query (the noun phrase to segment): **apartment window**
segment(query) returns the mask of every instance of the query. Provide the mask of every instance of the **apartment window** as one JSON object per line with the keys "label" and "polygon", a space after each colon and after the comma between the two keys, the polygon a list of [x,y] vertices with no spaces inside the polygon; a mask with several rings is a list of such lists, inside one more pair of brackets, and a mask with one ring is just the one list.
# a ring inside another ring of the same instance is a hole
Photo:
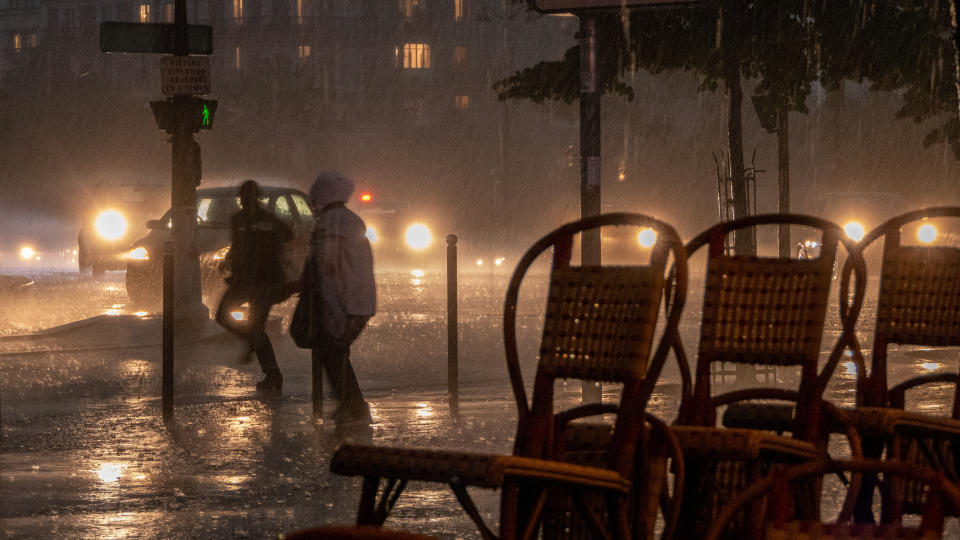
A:
{"label": "apartment window", "polygon": [[38,40],[37,37],[37,33],[35,32],[31,32],[33,33],[28,34],[26,41],[28,47],[34,48],[37,47]]}
{"label": "apartment window", "polygon": [[233,17],[237,25],[238,24],[242,24],[243,20],[243,0],[233,0]]}
{"label": "apartment window", "polygon": [[302,59],[311,56],[311,45],[299,45],[298,48],[298,57]]}
{"label": "apartment window", "polygon": [[303,8],[304,8],[303,4],[304,0],[296,0],[296,8],[297,24],[302,26],[303,22]]}
{"label": "apartment window", "polygon": [[141,3],[139,7],[139,18],[140,22],[150,22],[150,5],[147,3]]}
{"label": "apartment window", "polygon": [[454,55],[454,59],[456,67],[461,67],[465,64],[466,60],[466,47],[461,45],[455,46]]}
{"label": "apartment window", "polygon": [[403,45],[403,67],[406,69],[430,69],[430,48],[428,44],[420,43],[408,43]]}
{"label": "apartment window", "polygon": [[166,3],[165,8],[166,22],[175,22],[175,5],[172,3]]}
{"label": "apartment window", "polygon": [[455,98],[455,105],[457,109],[461,110],[465,110],[469,108],[469,96],[465,95],[456,95]]}
{"label": "apartment window", "polygon": [[23,38],[21,34],[15,33],[13,36],[13,48],[18,51],[23,48]]}
{"label": "apartment window", "polygon": [[241,62],[241,52],[240,47],[235,47],[235,69],[239,71],[242,67]]}
{"label": "apartment window", "polygon": [[455,21],[461,21],[464,16],[464,0],[454,0],[454,13]]}
{"label": "apartment window", "polygon": [[416,14],[424,8],[423,0],[399,0],[400,6],[400,10],[408,21],[413,20]]}

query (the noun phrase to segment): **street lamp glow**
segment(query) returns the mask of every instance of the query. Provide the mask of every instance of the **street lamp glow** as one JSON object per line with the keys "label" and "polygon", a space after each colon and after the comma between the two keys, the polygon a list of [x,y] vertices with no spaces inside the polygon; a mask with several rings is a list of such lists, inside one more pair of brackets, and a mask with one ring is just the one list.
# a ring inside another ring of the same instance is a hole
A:
{"label": "street lamp glow", "polygon": [[119,211],[113,210],[107,210],[100,213],[97,217],[95,223],[96,229],[99,235],[105,239],[110,240],[117,240],[125,235],[127,228],[127,220]]}
{"label": "street lamp glow", "polygon": [[20,250],[20,257],[26,260],[30,260],[34,258],[36,254],[35,250],[29,246],[23,246]]}
{"label": "street lamp glow", "polygon": [[858,242],[862,240],[865,235],[865,230],[862,224],[856,221],[852,221],[844,225],[844,230],[848,237],[852,240]]}
{"label": "street lamp glow", "polygon": [[928,223],[923,225],[918,229],[917,234],[918,239],[923,243],[928,244],[934,241],[937,237],[938,233],[935,227],[931,224]]}
{"label": "street lamp glow", "polygon": [[412,249],[419,251],[426,249],[432,242],[432,235],[428,227],[422,224],[413,224],[407,230],[405,236],[405,240],[408,246]]}
{"label": "street lamp glow", "polygon": [[649,228],[643,228],[638,234],[638,242],[642,248],[651,248],[655,244],[657,237],[657,233],[653,230]]}

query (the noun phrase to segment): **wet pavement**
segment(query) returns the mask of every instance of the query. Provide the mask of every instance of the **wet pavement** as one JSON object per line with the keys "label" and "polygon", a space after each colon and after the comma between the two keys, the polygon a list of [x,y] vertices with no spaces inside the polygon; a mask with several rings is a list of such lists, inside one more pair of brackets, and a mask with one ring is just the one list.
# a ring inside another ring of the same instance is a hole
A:
{"label": "wet pavement", "polygon": [[[284,330],[293,302],[276,307],[271,332],[285,380],[282,400],[262,400],[252,390],[260,374],[256,363],[240,364],[244,345],[212,324],[177,346],[175,419],[167,425],[160,418],[160,325],[154,307],[128,305],[122,290],[122,273],[95,279],[71,274],[40,275],[34,287],[0,297],[0,405],[3,437],[0,458],[0,537],[124,538],[269,537],[308,526],[351,523],[359,500],[360,480],[331,474],[328,467],[333,450],[344,441],[509,453],[517,418],[504,367],[500,321],[505,275],[462,279],[460,303],[461,396],[458,416],[452,415],[446,387],[446,323],[442,279],[403,276],[379,279],[380,312],[354,346],[354,365],[375,419],[370,426],[339,430],[331,420],[335,402],[328,398],[322,419],[311,418],[309,352],[295,348]],[[475,538],[476,533],[447,487],[413,482],[388,520],[389,526],[449,538]],[[531,378],[542,309],[535,289],[525,292],[518,320],[526,380]],[[898,357],[893,378],[957,367],[957,351],[910,350]],[[668,368],[649,409],[669,421],[675,416],[679,380],[674,367]],[[910,407],[936,413],[946,412],[952,395],[941,386],[914,398]],[[848,365],[840,366],[828,393],[840,405],[852,402],[853,376]],[[477,490],[478,505],[491,524],[497,522],[497,492]],[[696,312],[681,326],[685,339],[695,343]],[[573,403],[579,394],[579,384],[561,386],[561,399]],[[838,332],[834,319],[827,334]],[[787,385],[792,374],[779,373]],[[835,493],[824,504],[836,505]]]}

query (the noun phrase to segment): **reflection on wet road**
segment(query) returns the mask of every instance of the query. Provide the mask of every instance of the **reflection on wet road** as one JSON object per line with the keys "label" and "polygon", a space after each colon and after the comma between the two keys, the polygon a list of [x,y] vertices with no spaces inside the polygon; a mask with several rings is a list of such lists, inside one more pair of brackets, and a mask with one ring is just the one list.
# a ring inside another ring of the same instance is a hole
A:
{"label": "reflection on wet road", "polygon": [[[121,272],[97,279],[70,274],[39,275],[33,288],[0,294],[0,383],[2,387],[3,455],[0,472],[0,536],[91,538],[162,537],[265,537],[312,525],[350,523],[359,498],[359,479],[333,476],[327,468],[332,451],[343,441],[372,441],[383,444],[509,453],[517,419],[503,363],[501,318],[506,275],[460,278],[461,405],[459,422],[451,417],[446,390],[446,306],[442,276],[379,276],[380,311],[354,347],[355,366],[375,421],[369,428],[337,430],[330,419],[336,403],[328,399],[323,420],[311,419],[309,356],[282,334],[294,305],[291,299],[273,312],[283,320],[271,327],[285,379],[283,400],[267,402],[257,398],[252,387],[260,375],[256,363],[239,364],[244,345],[228,335],[214,334],[179,348],[176,368],[177,418],[168,426],[159,419],[160,340],[148,322],[158,306],[134,306],[126,300]],[[447,487],[414,483],[400,500],[389,522],[391,526],[449,538],[477,536]],[[891,380],[958,368],[957,351],[904,349],[891,354]],[[531,382],[543,307],[536,286],[522,292],[518,323],[525,378]],[[649,407],[653,413],[672,421],[678,406],[679,373],[671,363]],[[933,414],[947,414],[953,394],[942,385],[909,395],[908,407]],[[855,369],[850,363],[838,367],[827,397],[839,405],[852,405]],[[113,322],[74,325],[55,335],[16,336],[105,314]],[[493,524],[497,518],[498,493],[476,491],[481,512]],[[700,313],[690,308],[681,327],[683,340],[694,345]],[[580,384],[561,384],[558,393],[568,404],[577,402]],[[860,323],[861,341],[868,348],[872,322],[869,304]],[[831,516],[842,490],[829,484],[824,515]],[[824,351],[839,334],[835,313],[831,315]],[[130,333],[130,319],[146,320],[140,334]],[[793,375],[784,371],[776,375],[788,387]],[[603,387],[613,399],[617,387]],[[694,294],[687,306],[700,305]]]}

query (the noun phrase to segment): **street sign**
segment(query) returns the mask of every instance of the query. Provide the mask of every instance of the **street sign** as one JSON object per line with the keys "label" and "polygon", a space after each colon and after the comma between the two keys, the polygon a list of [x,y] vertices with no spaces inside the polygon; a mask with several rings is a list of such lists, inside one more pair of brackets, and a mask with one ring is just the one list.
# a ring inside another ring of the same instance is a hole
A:
{"label": "street sign", "polygon": [[161,90],[164,95],[204,95],[210,93],[210,67],[209,57],[203,56],[166,56],[161,58]]}
{"label": "street sign", "polygon": [[535,6],[538,11],[545,12],[569,12],[592,9],[615,9],[624,8],[677,6],[703,3],[703,0],[535,0]]}
{"label": "street sign", "polygon": [[[175,24],[146,23],[103,22],[100,26],[100,48],[102,52],[175,54],[176,35]],[[213,53],[212,36],[212,27],[207,25],[188,25],[188,54],[209,55]]]}

